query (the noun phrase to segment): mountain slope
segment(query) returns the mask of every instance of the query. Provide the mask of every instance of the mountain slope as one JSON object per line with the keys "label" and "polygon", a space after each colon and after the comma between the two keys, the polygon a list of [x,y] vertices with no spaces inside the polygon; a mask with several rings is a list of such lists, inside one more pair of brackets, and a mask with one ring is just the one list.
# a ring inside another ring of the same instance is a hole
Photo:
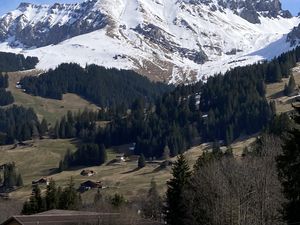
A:
{"label": "mountain slope", "polygon": [[293,17],[286,11],[282,11],[279,0],[247,0],[113,0],[89,0],[80,4],[56,4],[52,6],[25,4],[21,4],[18,9],[3,16],[0,21],[0,50],[5,51],[21,52],[26,55],[38,56],[40,60],[38,67],[42,69],[52,68],[63,62],[76,62],[82,65],[93,63],[105,66],[126,69],[132,69],[155,80],[161,80],[175,82],[184,82],[203,78],[204,75],[210,75],[240,65],[252,63],[262,59],[268,59],[292,48],[286,38],[291,29],[300,23],[300,18]]}
{"label": "mountain slope", "polygon": [[288,42],[292,43],[291,44],[291,46],[295,46],[300,44],[300,24],[296,27],[294,27],[292,31],[288,34],[287,38]]}

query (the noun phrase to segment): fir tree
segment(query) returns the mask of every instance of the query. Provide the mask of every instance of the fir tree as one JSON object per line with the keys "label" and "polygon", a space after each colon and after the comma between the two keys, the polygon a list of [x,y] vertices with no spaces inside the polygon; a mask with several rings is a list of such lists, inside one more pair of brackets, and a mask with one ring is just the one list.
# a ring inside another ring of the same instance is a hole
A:
{"label": "fir tree", "polygon": [[142,153],[139,157],[138,162],[138,168],[140,168],[140,169],[146,166],[146,162],[145,158],[143,154]]}
{"label": "fir tree", "polygon": [[272,100],[271,102],[270,100],[270,108],[272,116],[276,116],[276,102]]}
{"label": "fir tree", "polygon": [[296,83],[293,75],[291,75],[289,79],[288,85],[285,85],[284,92],[284,93],[286,96],[290,96],[294,92],[296,87]]}
{"label": "fir tree", "polygon": [[112,205],[113,206],[117,208],[119,208],[125,204],[126,202],[126,201],[123,195],[121,194],[116,193],[113,197],[111,197],[110,201]]}
{"label": "fir tree", "polygon": [[22,214],[29,215],[34,214],[45,211],[46,209],[41,195],[41,191],[38,185],[34,185],[32,191],[31,197],[30,197],[29,201],[26,201],[23,206],[22,213]]}
{"label": "fir tree", "polygon": [[94,204],[96,205],[100,203],[103,199],[103,197],[100,191],[100,187],[99,189],[98,187],[97,192],[94,197]]}
{"label": "fir tree", "polygon": [[104,144],[101,144],[99,148],[99,164],[101,165],[105,163],[107,159],[107,154]]}
{"label": "fir tree", "polygon": [[144,203],[142,211],[143,211],[145,217],[157,220],[161,219],[162,209],[162,200],[157,189],[156,181],[153,179],[152,178],[149,191]]}
{"label": "fir tree", "polygon": [[47,210],[56,209],[58,206],[58,195],[55,181],[52,178],[49,182],[49,184],[46,189],[46,194],[45,198],[47,209]]}
{"label": "fir tree", "polygon": [[164,160],[168,160],[170,157],[170,150],[168,146],[169,145],[166,145],[163,151],[163,154],[162,159]]}
{"label": "fir tree", "polygon": [[17,178],[16,184],[18,187],[22,187],[23,185],[23,180],[21,174],[19,174]]}
{"label": "fir tree", "polygon": [[[284,217],[288,224],[294,224],[300,222],[300,175],[299,177],[300,171],[300,131],[298,127],[289,132],[290,136],[285,142],[283,148],[283,154],[278,157],[278,164],[279,176],[281,180],[283,187],[283,191],[288,201],[285,205]],[[296,108],[298,113],[295,118],[295,122],[300,126],[300,108]]]}
{"label": "fir tree", "polygon": [[41,123],[40,128],[40,132],[41,136],[44,136],[48,131],[48,124],[45,118],[44,118]]}
{"label": "fir tree", "polygon": [[178,158],[172,170],[172,173],[173,177],[171,180],[167,182],[168,188],[166,195],[167,196],[166,203],[167,205],[165,211],[167,224],[172,225],[180,225],[184,224],[184,220],[186,212],[186,210],[184,202],[184,189],[191,175],[190,169],[184,155],[181,154]]}
{"label": "fir tree", "polygon": [[59,122],[57,121],[54,127],[53,132],[53,137],[56,139],[60,138],[60,129]]}
{"label": "fir tree", "polygon": [[76,191],[74,182],[72,177],[71,177],[68,185],[62,192],[60,195],[59,203],[59,207],[60,209],[73,210],[79,209],[79,208],[81,205],[81,198],[79,194],[77,194],[77,191]]}
{"label": "fir tree", "polygon": [[212,153],[214,157],[219,158],[222,156],[222,150],[221,150],[219,141],[214,141],[213,144],[212,149]]}

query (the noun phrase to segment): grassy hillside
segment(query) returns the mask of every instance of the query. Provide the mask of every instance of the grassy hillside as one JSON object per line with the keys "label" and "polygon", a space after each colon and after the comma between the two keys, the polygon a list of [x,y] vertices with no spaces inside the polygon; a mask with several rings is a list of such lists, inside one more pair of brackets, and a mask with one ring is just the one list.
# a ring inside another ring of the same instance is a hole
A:
{"label": "grassy hillside", "polygon": [[16,88],[16,84],[22,77],[29,76],[37,75],[41,72],[33,69],[32,71],[16,72],[9,73],[9,89],[12,93],[15,99],[15,104],[22,105],[26,107],[32,107],[39,117],[40,118],[46,118],[47,121],[52,124],[56,122],[56,120],[61,118],[62,116],[66,114],[68,110],[75,111],[82,110],[86,108],[95,110],[99,108],[95,105],[90,103],[77,95],[73,94],[66,94],[63,96],[63,100],[56,100],[43,98],[29,95],[23,92],[23,90]]}
{"label": "grassy hillside", "polygon": [[[77,142],[73,140],[58,140],[44,139],[42,140],[28,141],[26,146],[14,148],[14,146],[4,146],[0,147],[0,164],[14,161],[18,169],[22,174],[24,182],[24,187],[10,194],[12,199],[18,199],[23,201],[30,196],[31,190],[31,182],[42,177],[51,177],[60,185],[64,186],[72,176],[77,186],[87,180],[102,181],[108,188],[102,191],[108,195],[116,193],[122,193],[129,199],[134,198],[140,194],[144,194],[149,187],[150,182],[153,177],[156,181],[160,191],[163,195],[166,189],[166,181],[171,178],[171,167],[164,169],[160,169],[157,163],[152,164],[148,163],[146,167],[137,171],[137,164],[136,157],[131,158],[129,162],[124,162],[119,165],[113,164],[108,164],[100,166],[84,168],[74,168],[71,170],[53,174],[54,169],[57,168],[59,162],[68,149],[75,150]],[[186,152],[186,156],[191,168],[204,150],[210,150],[210,144],[204,144],[193,148]],[[232,146],[235,155],[240,156],[244,147],[253,142],[256,138],[251,138],[236,142]],[[96,175],[91,177],[85,177],[80,175],[81,169],[91,169],[96,171]],[[120,147],[108,150],[108,162],[117,157],[117,150]],[[89,191],[83,194],[83,198],[86,202],[92,200],[96,191]],[[176,157],[170,160],[176,160]]]}
{"label": "grassy hillside", "polygon": [[[160,169],[158,164],[149,164],[143,169],[137,170],[137,164],[136,159],[117,165],[111,165],[111,164],[87,168],[96,171],[96,175],[92,177],[84,177],[80,175],[81,170],[86,168],[73,168],[73,170],[55,174],[52,173],[53,169],[57,167],[59,162],[62,158],[67,150],[67,149],[76,150],[76,141],[72,140],[56,140],[46,139],[41,140],[29,141],[27,146],[13,148],[13,146],[4,146],[0,147],[0,164],[13,161],[15,162],[18,169],[22,174],[24,181],[25,187],[18,190],[11,194],[11,198],[23,200],[30,196],[32,181],[45,176],[52,177],[60,185],[65,185],[69,178],[73,177],[77,186],[82,182],[87,180],[102,181],[108,188],[102,191],[107,194],[122,193],[129,199],[136,198],[140,194],[144,194],[147,189],[152,178],[155,179],[162,194],[166,189],[166,182],[171,176],[171,168]],[[45,117],[49,122],[53,123],[69,110],[75,111],[86,108],[94,109],[98,107],[73,94],[65,94],[63,100],[44,99],[44,98],[28,95],[21,90],[15,87],[16,83],[24,76],[37,75],[40,71],[26,71],[28,72],[9,73],[9,89],[13,94],[17,104],[33,108],[40,118]],[[288,98],[283,96],[282,91],[289,79],[285,79],[280,83],[267,85],[267,98],[270,100],[276,100],[278,112],[285,112],[292,109],[291,105],[287,102]],[[204,150],[210,150],[210,144],[204,144],[193,148],[185,153],[191,167]],[[236,156],[240,156],[244,148],[255,141],[255,136],[243,140],[239,140],[232,144],[233,151]],[[108,161],[116,158],[118,154],[116,149],[108,149]],[[96,191],[89,191],[83,194],[83,199],[86,201],[92,200]],[[294,71],[294,76],[297,84],[300,85],[300,64]]]}
{"label": "grassy hillside", "polygon": [[[276,83],[268,84],[266,88],[266,95],[268,100],[275,100],[276,104],[276,108],[278,113],[288,112],[289,111],[293,110],[292,106],[290,101],[291,97],[284,96],[283,92],[285,84],[287,84],[289,80],[288,78],[284,78],[283,80],[282,78],[282,82]],[[294,76],[295,80],[297,86],[300,85],[300,64],[298,64],[298,66],[293,69],[292,72]]]}

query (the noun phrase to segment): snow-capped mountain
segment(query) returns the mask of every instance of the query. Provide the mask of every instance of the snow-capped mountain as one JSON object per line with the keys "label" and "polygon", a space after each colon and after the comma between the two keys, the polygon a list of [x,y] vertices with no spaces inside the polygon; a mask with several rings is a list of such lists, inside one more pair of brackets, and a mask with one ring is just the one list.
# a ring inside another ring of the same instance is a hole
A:
{"label": "snow-capped mountain", "polygon": [[291,37],[291,30],[300,23],[300,17],[292,17],[288,11],[282,10],[279,0],[88,0],[82,3],[74,4],[36,5],[27,3],[23,3],[15,10],[6,14],[0,18],[0,50],[21,53],[28,55],[40,57],[39,68],[45,69],[53,67],[63,62],[76,62],[83,65],[93,63],[110,67],[132,69],[155,80],[162,80],[174,82],[189,81],[197,79],[240,65],[252,63],[262,59],[269,59],[293,47],[296,43]]}

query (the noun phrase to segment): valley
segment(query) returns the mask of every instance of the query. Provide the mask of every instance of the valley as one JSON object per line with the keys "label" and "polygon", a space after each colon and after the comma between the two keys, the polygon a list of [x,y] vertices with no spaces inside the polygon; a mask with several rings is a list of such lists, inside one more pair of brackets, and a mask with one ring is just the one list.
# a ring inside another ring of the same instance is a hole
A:
{"label": "valley", "polygon": [[54,3],[49,5],[39,3],[20,3],[18,7],[0,16],[0,225],[63,225],[67,224],[86,225],[163,225],[288,225],[299,224],[300,218],[300,57],[300,17],[284,9],[280,0],[83,0],[71,3]]}
{"label": "valley", "polygon": [[[145,168],[137,170],[137,156],[129,157],[128,162],[117,163],[109,165],[109,162],[121,155],[118,150],[125,148],[120,146],[108,149],[108,156],[107,163],[101,166],[93,167],[85,167],[73,168],[64,172],[51,174],[58,166],[59,159],[60,161],[68,149],[76,150],[76,141],[71,139],[63,140],[57,140],[45,139],[25,142],[27,146],[4,146],[0,147],[0,165],[9,162],[15,162],[18,170],[22,172],[24,183],[24,187],[14,192],[10,193],[9,197],[15,200],[24,201],[30,197],[32,186],[31,182],[41,178],[46,177],[54,179],[58,185],[65,186],[72,176],[77,188],[83,182],[88,180],[97,181],[102,181],[106,188],[101,191],[106,197],[118,193],[123,194],[128,200],[136,200],[137,196],[143,195],[148,190],[151,179],[154,178],[162,195],[166,192],[166,181],[171,178],[171,167],[163,168],[159,168],[163,160],[157,160],[153,163],[148,163]],[[185,155],[191,167],[193,166],[199,156],[205,151],[211,151],[211,143],[194,147],[187,151]],[[236,157],[241,157],[244,148],[255,141],[255,137],[252,137],[237,141],[231,146]],[[91,190],[83,193],[82,197],[87,202],[92,202],[95,194],[97,190]],[[84,170],[92,170],[97,173],[91,177],[85,177],[79,174]],[[45,186],[41,185],[41,189],[44,190]],[[175,161],[176,157],[169,159]],[[226,148],[222,148],[224,152]]]}
{"label": "valley", "polygon": [[[58,166],[59,161],[61,160],[68,149],[74,151],[78,143],[75,139],[67,139],[55,140],[46,138],[41,140],[26,141],[26,146],[16,146],[12,145],[0,147],[0,164],[14,161],[19,171],[22,171],[24,182],[24,187],[10,194],[10,198],[23,201],[29,197],[31,192],[31,182],[43,177],[53,178],[58,184],[63,186],[67,183],[69,178],[73,177],[77,187],[83,182],[88,180],[101,181],[108,189],[103,189],[103,193],[109,196],[115,193],[121,193],[128,199],[133,199],[142,194],[149,188],[149,184],[152,178],[154,178],[162,195],[166,191],[166,181],[171,178],[171,167],[164,168],[160,168],[161,160],[155,160],[155,163],[148,163],[145,168],[137,170],[137,157],[128,157],[129,161],[115,164],[109,164],[109,162],[115,159],[127,151],[129,145],[119,146],[108,149],[108,156],[107,163],[101,166],[93,167],[80,167],[58,173],[52,174]],[[76,112],[85,108],[96,110],[96,106],[91,104],[74,94],[65,94],[63,100],[52,100],[26,94],[22,90],[15,88],[15,84],[24,76],[38,74],[40,71],[26,71],[28,72],[9,73],[9,80],[10,84],[9,88],[16,100],[16,104],[22,105],[26,107],[33,107],[38,114],[40,118],[45,118],[53,125],[57,119],[66,114],[68,110]],[[281,83],[268,84],[266,88],[266,97],[270,100],[275,100],[278,113],[282,113],[292,110],[291,104],[287,100],[281,93],[288,79],[283,79]],[[206,143],[189,149],[185,154],[191,168],[199,156],[205,151],[211,151],[212,143]],[[245,137],[237,140],[231,144],[232,151],[235,157],[241,157],[244,148],[251,145],[255,140],[256,135],[249,137]],[[92,201],[97,190],[91,190],[83,194],[85,201]],[[300,85],[300,64],[292,70],[297,84]],[[95,176],[89,177],[80,176],[80,173],[83,169],[96,171]],[[173,157],[170,161],[175,161],[177,157]],[[226,151],[226,147],[222,147],[222,151]]]}

